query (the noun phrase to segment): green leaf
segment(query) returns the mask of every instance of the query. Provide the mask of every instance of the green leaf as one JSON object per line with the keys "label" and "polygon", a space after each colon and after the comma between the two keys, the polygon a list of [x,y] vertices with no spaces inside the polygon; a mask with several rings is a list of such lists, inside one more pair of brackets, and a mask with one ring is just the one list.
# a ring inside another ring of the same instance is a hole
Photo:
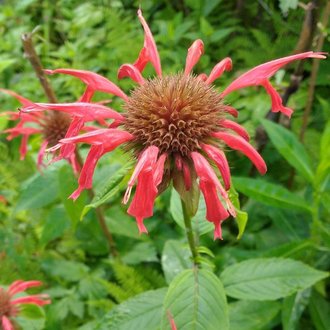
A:
{"label": "green leaf", "polygon": [[167,288],[163,288],[157,290],[147,291],[132,298],[113,308],[101,321],[95,330],[105,330],[109,329],[118,330],[154,330],[158,329],[161,321],[161,315],[163,300],[166,294]]}
{"label": "green leaf", "polygon": [[314,327],[315,325],[316,330],[327,330],[329,329],[330,319],[330,303],[323,298],[319,293],[313,291],[309,306],[309,311],[313,321]]}
{"label": "green leaf", "polygon": [[27,184],[23,189],[16,206],[16,211],[26,210],[40,208],[46,206],[55,201],[58,196],[59,187],[57,177],[57,172],[53,170],[48,170],[42,174],[38,174],[33,177]]}
{"label": "green leaf", "polygon": [[[200,197],[198,209],[196,215],[192,219],[192,225],[193,229],[197,234],[202,235],[209,232],[213,230],[214,228],[213,224],[207,221],[205,217],[206,215],[206,207],[205,203],[204,198]],[[181,202],[180,197],[176,190],[172,188],[170,206],[170,211],[174,220],[181,228],[185,229],[183,216]]]}
{"label": "green leaf", "polygon": [[317,282],[327,277],[328,273],[317,270],[301,262],[292,259],[276,258],[261,258],[259,259],[252,259],[230,266],[224,270],[220,277],[224,285],[227,295],[238,299],[253,300],[274,300],[288,296],[300,290],[303,290],[313,285]]}
{"label": "green leaf", "polygon": [[307,288],[306,290],[300,291],[288,297],[283,300],[282,315],[282,322],[283,330],[294,330],[298,327],[299,320],[307,305],[311,294],[311,288]]}
{"label": "green leaf", "polygon": [[132,168],[134,164],[133,162],[129,162],[119,169],[115,174],[110,177],[109,181],[105,184],[101,190],[97,192],[91,203],[85,206],[83,210],[81,216],[81,220],[91,208],[96,208],[101,205],[112,200],[121,190],[124,186],[126,184],[122,182],[125,176],[129,173]]}
{"label": "green leaf", "polygon": [[45,323],[45,314],[43,310],[43,309],[38,306],[34,305],[25,305],[27,304],[20,306],[20,311],[19,316],[15,318],[15,322],[19,324],[22,329],[36,330],[40,330],[44,329]]}
{"label": "green leaf", "polygon": [[0,60],[0,72],[4,71],[7,67],[11,66],[12,64],[16,62],[16,60],[14,59],[8,59],[1,57]]}
{"label": "green leaf", "polygon": [[187,245],[179,241],[172,240],[168,240],[165,244],[163,251],[161,260],[162,266],[165,276],[167,283],[170,283],[174,278],[176,276],[184,270],[192,268],[191,253]]}
{"label": "green leaf", "polygon": [[67,217],[65,210],[60,206],[57,207],[53,209],[52,209],[43,225],[43,228],[41,236],[40,243],[43,245],[45,245],[52,240],[57,239],[55,238],[61,237],[64,232],[70,225],[69,219]]}
{"label": "green leaf", "polygon": [[138,264],[142,262],[158,262],[157,252],[155,246],[150,242],[140,242],[142,243],[135,244],[132,250],[124,255],[123,254],[122,261],[125,263],[130,265],[134,265]]}
{"label": "green leaf", "polygon": [[75,201],[69,198],[69,197],[77,187],[77,180],[74,176],[71,168],[67,164],[60,169],[58,174],[59,186],[59,194],[66,211],[74,226],[75,227],[79,221],[81,212],[84,207],[86,203],[86,193],[82,193],[80,197]]}
{"label": "green leaf", "polygon": [[261,120],[261,124],[262,123],[270,139],[280,154],[288,161],[290,165],[294,167],[307,181],[312,183],[314,179],[314,175],[310,160],[306,151],[304,147],[293,133],[283,127],[268,120]]}
{"label": "green leaf", "polygon": [[254,301],[240,301],[229,304],[230,324],[230,330],[250,330],[263,329],[269,322],[273,320],[275,316],[279,313],[281,306],[280,302],[264,301],[266,302]]}
{"label": "green leaf", "polygon": [[163,307],[162,326],[162,330],[171,329],[168,314],[172,316],[178,329],[215,330],[229,330],[229,320],[228,307],[223,286],[219,279],[211,272],[207,270],[201,270],[196,269],[183,271],[172,281],[165,298]]}
{"label": "green leaf", "polygon": [[289,9],[296,9],[298,5],[298,0],[278,0],[280,1],[280,5],[279,5],[283,15],[286,16],[288,13]]}
{"label": "green leaf", "polygon": [[240,177],[232,177],[233,182],[236,189],[242,193],[256,200],[269,205],[282,208],[288,208],[303,211],[307,211],[312,212],[310,207],[307,202],[296,194],[292,193],[284,187],[259,179],[255,179]]}

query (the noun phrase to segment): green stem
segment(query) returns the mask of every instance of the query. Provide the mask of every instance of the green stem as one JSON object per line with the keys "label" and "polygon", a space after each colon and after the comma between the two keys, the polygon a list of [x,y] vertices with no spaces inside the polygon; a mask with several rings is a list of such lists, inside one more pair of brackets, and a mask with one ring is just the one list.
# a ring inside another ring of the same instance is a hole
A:
{"label": "green stem", "polygon": [[182,208],[184,221],[186,232],[187,238],[192,255],[194,266],[198,266],[199,262],[198,259],[198,255],[196,243],[194,237],[192,226],[191,218],[187,211],[184,201],[181,198],[181,202]]}

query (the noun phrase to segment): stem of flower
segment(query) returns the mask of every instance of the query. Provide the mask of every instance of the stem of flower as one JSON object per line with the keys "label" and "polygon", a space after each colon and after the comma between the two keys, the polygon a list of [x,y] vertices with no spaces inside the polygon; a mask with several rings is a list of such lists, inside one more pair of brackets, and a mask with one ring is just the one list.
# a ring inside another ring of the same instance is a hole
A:
{"label": "stem of flower", "polygon": [[194,267],[199,265],[198,254],[196,243],[194,236],[192,227],[191,218],[187,211],[186,206],[183,200],[181,198],[181,202],[183,215],[185,227],[187,238],[192,255]]}
{"label": "stem of flower", "polygon": [[[25,56],[30,62],[41,84],[48,99],[52,103],[58,103],[54,91],[47,78],[44,72],[42,64],[33,44],[32,37],[33,33],[24,33],[21,37],[24,49]],[[98,221],[101,228],[107,240],[109,246],[110,252],[114,257],[118,257],[118,251],[117,251],[113,237],[106,224],[103,210],[101,207],[97,207],[95,210]],[[77,150],[76,155],[77,161],[82,168],[83,163],[82,159]],[[90,188],[89,193],[90,198],[93,199],[95,195],[93,190]],[[58,114],[54,111],[54,115]]]}

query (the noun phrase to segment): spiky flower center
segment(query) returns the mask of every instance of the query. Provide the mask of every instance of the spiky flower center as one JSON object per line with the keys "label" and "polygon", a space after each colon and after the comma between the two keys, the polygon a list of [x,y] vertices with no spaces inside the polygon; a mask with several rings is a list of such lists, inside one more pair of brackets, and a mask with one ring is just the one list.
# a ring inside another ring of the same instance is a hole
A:
{"label": "spiky flower center", "polygon": [[50,112],[44,121],[43,128],[43,133],[44,139],[48,141],[48,146],[53,146],[57,144],[59,140],[65,137],[67,131],[71,121],[69,116],[67,114],[58,112]]}
{"label": "spiky flower center", "polygon": [[214,88],[195,76],[180,74],[166,76],[162,78],[157,77],[147,81],[142,85],[135,88],[131,94],[129,100],[125,106],[127,113],[127,119],[125,123],[126,130],[135,136],[136,140],[133,147],[138,148],[142,148],[146,146],[157,146],[161,152],[176,153],[186,156],[191,152],[200,148],[200,144],[211,132],[216,130],[218,122],[223,118],[224,114],[222,101],[220,95]]}
{"label": "spiky flower center", "polygon": [[0,321],[2,316],[10,316],[12,310],[10,302],[10,297],[9,295],[4,289],[0,288]]}

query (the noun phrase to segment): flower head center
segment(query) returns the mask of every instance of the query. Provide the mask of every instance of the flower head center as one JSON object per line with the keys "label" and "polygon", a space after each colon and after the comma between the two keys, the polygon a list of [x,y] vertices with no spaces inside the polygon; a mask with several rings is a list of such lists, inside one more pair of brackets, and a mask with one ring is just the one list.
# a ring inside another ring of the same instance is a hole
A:
{"label": "flower head center", "polygon": [[135,88],[131,94],[129,100],[125,106],[127,113],[127,119],[125,123],[125,129],[136,137],[133,148],[142,148],[150,146],[157,146],[161,152],[174,153],[179,153],[183,156],[187,156],[191,152],[200,148],[200,143],[208,136],[210,132],[216,130],[218,122],[224,117],[223,105],[220,95],[214,88],[195,76],[180,74],[166,76],[162,78],[157,77],[147,81],[142,85]]}
{"label": "flower head center", "polygon": [[12,308],[10,302],[10,296],[4,289],[0,288],[0,321],[2,316],[10,316],[12,313]]}
{"label": "flower head center", "polygon": [[58,112],[50,112],[44,121],[43,126],[43,133],[44,139],[48,141],[48,146],[53,146],[57,144],[59,140],[65,137],[67,131],[71,121],[70,117],[67,114]]}

